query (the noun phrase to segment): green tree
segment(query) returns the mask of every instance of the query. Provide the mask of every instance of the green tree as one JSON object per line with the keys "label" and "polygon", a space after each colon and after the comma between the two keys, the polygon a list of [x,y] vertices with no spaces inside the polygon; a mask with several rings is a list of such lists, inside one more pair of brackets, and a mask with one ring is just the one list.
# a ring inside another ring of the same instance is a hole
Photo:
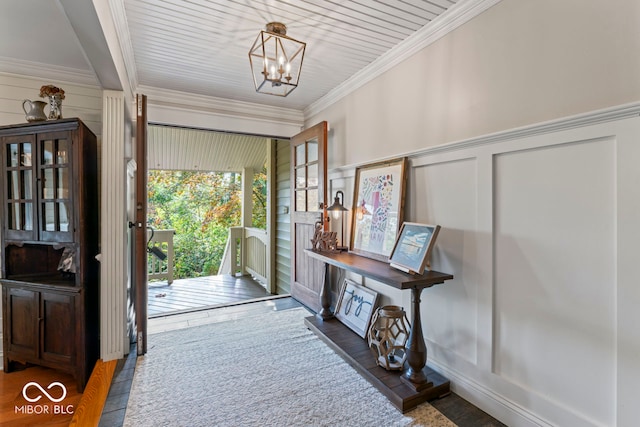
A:
{"label": "green tree", "polygon": [[151,226],[157,229],[174,229],[175,277],[180,278],[217,274],[223,254],[229,227],[239,225],[241,212],[240,191],[240,176],[236,174],[186,171],[150,171],[148,179],[148,219]]}
{"label": "green tree", "polygon": [[266,216],[267,212],[267,183],[266,166],[261,171],[255,174],[253,178],[253,186],[252,199],[253,203],[252,220],[252,226],[257,228],[266,229],[267,223],[266,225],[267,220]]}
{"label": "green tree", "polygon": [[[155,229],[175,229],[174,242],[174,277],[179,278],[196,277],[217,274],[224,253],[229,227],[239,226],[241,221],[241,175],[233,173],[196,172],[194,171],[167,171],[151,170],[148,177],[148,224]],[[252,196],[253,200],[253,227],[266,228],[267,186],[266,169],[254,175]]]}

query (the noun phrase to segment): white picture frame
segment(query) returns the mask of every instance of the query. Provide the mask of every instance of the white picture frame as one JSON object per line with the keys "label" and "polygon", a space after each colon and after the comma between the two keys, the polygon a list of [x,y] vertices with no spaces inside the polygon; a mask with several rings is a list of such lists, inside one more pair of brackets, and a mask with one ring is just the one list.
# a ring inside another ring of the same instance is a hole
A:
{"label": "white picture frame", "polygon": [[360,285],[349,279],[345,279],[335,309],[334,314],[336,318],[364,339],[370,326],[371,319],[378,302],[378,293],[370,289]]}

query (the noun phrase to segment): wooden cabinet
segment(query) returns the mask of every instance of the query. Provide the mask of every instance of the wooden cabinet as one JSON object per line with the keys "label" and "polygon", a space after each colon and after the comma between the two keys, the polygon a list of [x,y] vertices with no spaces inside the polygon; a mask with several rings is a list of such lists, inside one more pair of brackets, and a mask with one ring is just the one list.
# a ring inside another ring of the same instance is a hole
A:
{"label": "wooden cabinet", "polygon": [[56,121],[0,127],[0,160],[2,167],[2,242],[0,259],[3,306],[3,324],[4,370],[9,373],[18,364],[38,364],[71,373],[76,377],[79,391],[83,389],[99,354],[99,266],[97,261],[99,222],[96,137],[79,119],[65,119]]}

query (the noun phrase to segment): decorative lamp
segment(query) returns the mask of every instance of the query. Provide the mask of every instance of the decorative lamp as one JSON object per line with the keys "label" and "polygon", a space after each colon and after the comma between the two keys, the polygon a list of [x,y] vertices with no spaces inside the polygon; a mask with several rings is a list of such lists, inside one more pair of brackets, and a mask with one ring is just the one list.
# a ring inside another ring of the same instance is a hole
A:
{"label": "decorative lamp", "polygon": [[334,203],[326,210],[330,212],[333,219],[340,224],[340,229],[339,233],[340,237],[339,244],[336,248],[339,252],[347,249],[344,239],[344,231],[346,228],[346,213],[348,209],[344,207],[344,194],[342,191],[338,190],[334,199]]}
{"label": "decorative lamp", "polygon": [[382,367],[387,370],[402,370],[407,357],[406,350],[406,345],[410,331],[410,325],[406,317],[406,313],[402,307],[391,305],[379,307],[374,314],[367,335],[369,346],[375,357],[377,365]]}
{"label": "decorative lamp", "polygon": [[286,26],[278,22],[271,22],[266,25],[265,30],[261,30],[249,52],[249,58],[256,92],[285,97],[298,86],[306,44],[286,36]]}
{"label": "decorative lamp", "polygon": [[356,216],[359,221],[363,219],[365,215],[371,215],[371,212],[368,211],[366,207],[366,203],[364,199],[363,199],[360,204],[356,209]]}

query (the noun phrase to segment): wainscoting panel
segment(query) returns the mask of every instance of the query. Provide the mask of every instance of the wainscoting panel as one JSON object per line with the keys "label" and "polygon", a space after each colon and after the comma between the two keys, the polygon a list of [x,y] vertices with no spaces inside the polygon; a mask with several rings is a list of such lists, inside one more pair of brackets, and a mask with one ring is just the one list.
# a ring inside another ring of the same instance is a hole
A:
{"label": "wainscoting panel", "polygon": [[[510,426],[634,426],[638,419],[634,398],[640,378],[640,328],[640,286],[640,259],[637,244],[640,239],[640,117],[621,108],[621,117],[596,114],[589,120],[585,117],[523,129],[409,154],[410,165],[405,212],[405,221],[440,224],[442,228],[431,262],[434,269],[455,275],[452,281],[422,291],[422,324],[428,349],[428,364],[451,380],[452,390]],[[350,201],[355,166],[330,172],[332,193],[341,188]],[[409,292],[392,292],[380,284],[363,282],[382,294],[383,302],[411,308]]]}
{"label": "wainscoting panel", "polygon": [[101,315],[100,325],[101,337],[101,358],[106,361],[122,358],[129,349],[129,341],[127,333],[127,302],[126,287],[128,282],[127,261],[127,234],[129,230],[127,225],[126,208],[127,165],[125,160],[126,135],[131,135],[126,123],[127,109],[123,93],[116,91],[105,91],[103,112],[105,127],[101,169],[103,183],[108,183],[109,191],[101,192],[101,233],[103,237],[101,245],[101,281],[100,285]]}
{"label": "wainscoting panel", "polygon": [[437,239],[436,248],[431,259],[433,269],[444,272],[455,272],[454,279],[443,284],[422,291],[423,328],[429,349],[434,357],[443,357],[442,348],[473,364],[477,364],[478,316],[478,288],[479,284],[476,255],[477,217],[477,165],[475,157],[453,161],[448,161],[413,167],[410,174],[410,185],[405,218],[409,221],[432,224],[441,224],[443,227]]}
{"label": "wainscoting panel", "polygon": [[615,395],[616,353],[616,237],[616,141],[611,137],[497,154],[494,158],[494,337],[493,372],[503,379],[604,425],[615,425],[615,407],[611,400],[601,397]]}

